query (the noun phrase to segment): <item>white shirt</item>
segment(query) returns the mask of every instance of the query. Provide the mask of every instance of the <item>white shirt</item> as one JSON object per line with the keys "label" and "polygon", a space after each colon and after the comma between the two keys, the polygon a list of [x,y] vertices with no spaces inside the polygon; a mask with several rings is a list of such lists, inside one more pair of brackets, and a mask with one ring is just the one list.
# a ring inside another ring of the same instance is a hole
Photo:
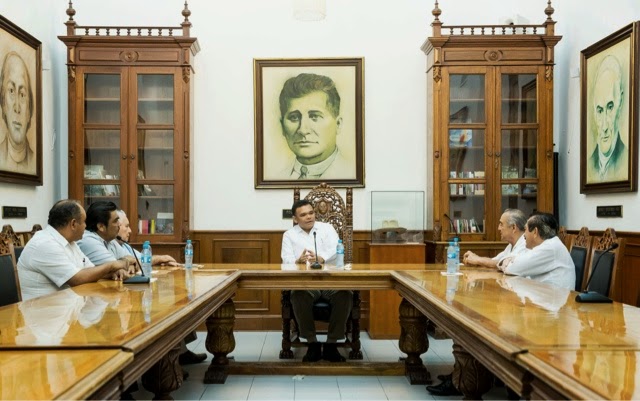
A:
{"label": "white shirt", "polygon": [[83,268],[95,266],[82,252],[75,242],[68,242],[54,227],[48,226],[44,229],[37,232],[27,244],[20,257],[17,265],[23,301],[51,293],[67,287],[66,283]]}
{"label": "white shirt", "polygon": [[339,237],[333,226],[330,224],[316,221],[313,228],[307,233],[297,225],[286,231],[283,236],[281,255],[283,264],[294,264],[305,249],[314,250],[314,237],[313,233],[316,232],[317,252],[318,256],[323,258],[327,262],[335,260],[336,249]]}
{"label": "white shirt", "polygon": [[571,257],[566,247],[559,238],[556,236],[542,242],[541,244],[526,252],[515,256],[511,262],[505,267],[504,272],[507,274],[527,277],[534,280],[554,285],[562,288],[571,289],[575,289],[575,266]]}
{"label": "white shirt", "polygon": [[503,259],[510,256],[515,256],[521,253],[529,251],[526,247],[526,241],[523,233],[517,241],[514,246],[508,244],[504,251],[503,251],[491,259],[498,262],[499,262]]}

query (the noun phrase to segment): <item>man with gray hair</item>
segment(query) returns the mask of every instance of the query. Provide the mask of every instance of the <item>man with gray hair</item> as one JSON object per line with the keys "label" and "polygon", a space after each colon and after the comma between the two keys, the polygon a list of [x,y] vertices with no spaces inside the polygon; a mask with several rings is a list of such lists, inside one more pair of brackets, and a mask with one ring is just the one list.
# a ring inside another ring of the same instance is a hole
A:
{"label": "man with gray hair", "polygon": [[464,254],[463,263],[469,266],[478,266],[492,268],[497,268],[500,261],[509,256],[513,256],[527,251],[524,235],[526,222],[526,218],[523,212],[517,209],[506,209],[501,216],[498,227],[501,236],[501,240],[509,243],[504,251],[492,258],[479,256],[472,251],[468,251]]}
{"label": "man with gray hair", "polygon": [[554,216],[548,213],[533,214],[528,220],[525,229],[526,246],[531,251],[517,255],[505,258],[497,265],[505,274],[522,276],[558,287],[570,289],[575,288],[575,266],[566,247],[557,236],[558,224]]}

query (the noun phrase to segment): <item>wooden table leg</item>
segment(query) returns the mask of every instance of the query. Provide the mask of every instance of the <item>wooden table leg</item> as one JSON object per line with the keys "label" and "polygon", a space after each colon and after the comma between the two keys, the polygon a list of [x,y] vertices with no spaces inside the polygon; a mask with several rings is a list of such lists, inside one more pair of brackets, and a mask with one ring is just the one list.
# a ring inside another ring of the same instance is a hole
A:
{"label": "wooden table leg", "polygon": [[215,311],[212,315],[207,318],[206,325],[208,331],[206,341],[206,349],[213,354],[213,359],[205,375],[204,380],[204,384],[221,384],[225,383],[228,373],[229,360],[226,356],[235,349],[235,339],[233,333],[233,328],[235,320],[235,310],[233,301],[229,299]]}
{"label": "wooden table leg", "polygon": [[178,358],[181,351],[181,343],[179,343],[174,347],[148,370],[142,376],[142,385],[148,391],[154,393],[154,400],[174,400],[170,393],[178,389],[183,384],[183,374],[182,367],[179,365]]}
{"label": "wooden table leg", "polygon": [[459,345],[454,342],[453,347],[453,353],[455,361],[452,379],[454,385],[459,391],[463,393],[465,400],[480,400],[483,394],[490,390],[493,384],[493,374],[488,370],[470,354]]}
{"label": "wooden table leg", "polygon": [[427,334],[427,318],[409,302],[403,298],[400,304],[399,311],[399,317],[401,329],[399,344],[400,351],[407,353],[407,357],[405,361],[405,373],[411,384],[431,384],[431,379],[430,374],[427,370],[422,361],[420,355],[427,352],[429,346]]}

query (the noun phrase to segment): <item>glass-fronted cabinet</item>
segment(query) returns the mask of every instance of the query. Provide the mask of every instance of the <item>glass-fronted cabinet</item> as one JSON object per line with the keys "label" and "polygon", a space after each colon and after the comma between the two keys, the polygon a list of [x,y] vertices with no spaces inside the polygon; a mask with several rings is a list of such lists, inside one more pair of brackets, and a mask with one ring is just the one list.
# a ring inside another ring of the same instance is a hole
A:
{"label": "glass-fronted cabinet", "polygon": [[528,215],[537,210],[553,213],[553,48],[561,37],[554,35],[554,22],[549,17],[543,25],[473,26],[445,26],[439,20],[440,10],[436,4],[433,24],[434,36],[427,39],[422,48],[427,56],[428,77],[427,88],[430,104],[427,112],[429,129],[428,152],[433,161],[433,176],[429,178],[428,186],[433,188],[433,224],[442,228],[442,239],[450,238],[457,234],[463,242],[499,241],[498,222],[504,208],[518,208]]}
{"label": "glass-fronted cabinet", "polygon": [[189,153],[191,56],[197,51],[196,38],[185,36],[166,38],[167,32],[145,36],[123,35],[125,28],[117,35],[103,31],[96,35],[59,37],[67,44],[69,53],[69,196],[80,201],[86,207],[98,200],[111,200],[128,215],[132,231],[131,242],[175,243],[184,241],[189,232]]}

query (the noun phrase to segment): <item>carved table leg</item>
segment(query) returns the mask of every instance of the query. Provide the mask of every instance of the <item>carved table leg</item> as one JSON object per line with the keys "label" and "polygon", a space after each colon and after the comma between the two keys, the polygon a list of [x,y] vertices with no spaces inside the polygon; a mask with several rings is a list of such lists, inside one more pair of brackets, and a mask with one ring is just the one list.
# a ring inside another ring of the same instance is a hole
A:
{"label": "carved table leg", "polygon": [[352,316],[352,320],[351,331],[351,349],[349,353],[349,359],[356,360],[363,360],[363,354],[361,350],[360,331],[360,307],[361,301],[359,293],[353,295]]}
{"label": "carved table leg", "polygon": [[235,339],[233,333],[233,329],[235,318],[235,310],[233,302],[230,298],[211,315],[207,318],[206,325],[208,331],[206,341],[206,349],[213,354],[213,359],[205,375],[204,380],[204,384],[221,384],[225,383],[228,373],[228,368],[229,360],[226,356],[235,349]]}
{"label": "carved table leg", "polygon": [[405,373],[411,384],[431,384],[431,379],[430,374],[422,362],[420,355],[428,351],[427,322],[427,318],[409,302],[403,298],[399,308],[399,317],[401,329],[399,344],[400,351],[407,353],[407,357],[405,361]]}
{"label": "carved table leg", "polygon": [[454,342],[453,347],[453,353],[455,361],[452,380],[455,387],[464,394],[464,399],[469,400],[480,400],[483,394],[491,389],[493,381],[493,375],[479,362],[459,345]]}
{"label": "carved table leg", "polygon": [[181,351],[181,344],[179,343],[142,375],[142,384],[144,388],[154,394],[154,400],[174,400],[170,393],[178,389],[183,384],[183,376],[182,369],[178,361],[178,357]]}
{"label": "carved table leg", "polygon": [[283,290],[281,294],[282,325],[282,341],[281,346],[282,348],[279,355],[279,359],[293,359],[294,355],[291,346],[291,321],[293,316],[293,312],[290,298],[291,290]]}

